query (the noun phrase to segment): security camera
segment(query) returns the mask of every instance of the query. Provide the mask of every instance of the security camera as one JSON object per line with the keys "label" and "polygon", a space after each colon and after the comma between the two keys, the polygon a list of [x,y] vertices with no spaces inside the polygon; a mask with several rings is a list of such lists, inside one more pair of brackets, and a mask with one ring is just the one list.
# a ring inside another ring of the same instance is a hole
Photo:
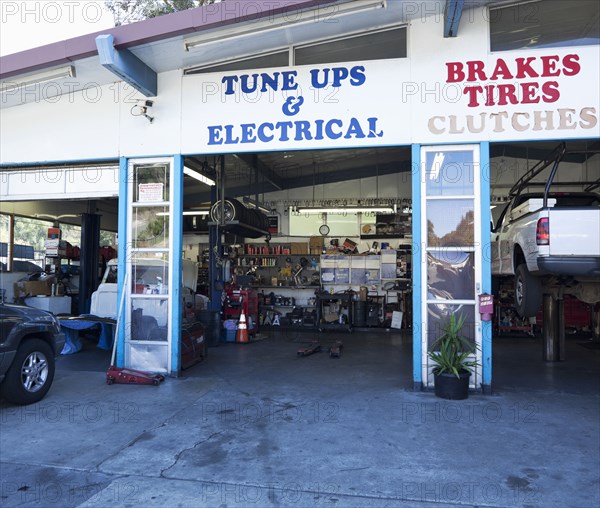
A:
{"label": "security camera", "polygon": [[150,100],[138,100],[136,104],[131,108],[131,114],[134,116],[144,116],[151,124],[155,118],[148,114],[148,109],[153,106],[154,102]]}

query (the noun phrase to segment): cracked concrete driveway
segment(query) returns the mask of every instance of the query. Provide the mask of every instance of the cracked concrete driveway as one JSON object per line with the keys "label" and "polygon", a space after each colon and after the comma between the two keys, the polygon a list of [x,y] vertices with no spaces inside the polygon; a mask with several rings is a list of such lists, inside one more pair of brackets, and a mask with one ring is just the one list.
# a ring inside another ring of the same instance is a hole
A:
{"label": "cracked concrete driveway", "polygon": [[[518,350],[521,365],[506,367],[523,374],[512,384],[502,384],[502,367],[495,374],[501,380],[494,396],[473,395],[466,401],[441,401],[428,392],[412,392],[410,338],[399,335],[361,332],[342,337],[346,345],[342,359],[330,359],[325,352],[301,359],[294,354],[299,343],[313,336],[273,335],[267,340],[245,346],[227,344],[210,350],[208,359],[176,379],[169,378],[160,386],[106,385],[103,377],[109,359],[93,349],[59,360],[56,380],[47,398],[35,406],[17,407],[0,403],[1,506],[195,506],[251,507],[282,506],[307,507],[509,506],[574,507],[595,506],[600,496],[599,436],[598,353],[572,344],[571,362],[550,366],[536,361],[541,350],[535,341],[497,346],[497,358],[512,358]],[[522,390],[533,371],[537,382]],[[581,384],[565,380],[576,372]]]}

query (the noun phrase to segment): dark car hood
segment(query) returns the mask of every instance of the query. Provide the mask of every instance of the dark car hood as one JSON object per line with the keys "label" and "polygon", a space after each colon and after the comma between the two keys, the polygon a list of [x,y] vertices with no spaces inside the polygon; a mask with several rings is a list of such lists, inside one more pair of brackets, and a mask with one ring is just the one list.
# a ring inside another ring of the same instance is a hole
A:
{"label": "dark car hood", "polygon": [[52,321],[52,315],[48,312],[35,308],[20,305],[10,304],[0,304],[0,318],[5,318],[11,316],[20,317],[30,321]]}

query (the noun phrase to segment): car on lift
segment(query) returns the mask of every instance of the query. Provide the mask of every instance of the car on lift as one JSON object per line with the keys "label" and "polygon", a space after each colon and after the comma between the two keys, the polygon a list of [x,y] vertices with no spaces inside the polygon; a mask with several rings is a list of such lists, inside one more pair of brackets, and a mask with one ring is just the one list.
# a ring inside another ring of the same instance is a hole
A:
{"label": "car on lift", "polygon": [[60,330],[60,323],[53,314],[34,308],[24,306],[0,303],[0,395],[9,402],[20,405],[32,404],[41,401],[49,390],[54,379],[55,367],[55,357],[59,355],[64,345],[65,335]]}
{"label": "car on lift", "polygon": [[[514,184],[509,193],[510,200],[503,210],[496,226],[492,227],[491,250],[492,284],[499,287],[501,278],[514,277],[514,307],[521,317],[534,317],[541,306],[543,293],[559,297],[568,293],[585,303],[594,304],[600,300],[600,194],[592,191],[600,186],[600,179],[590,184],[581,192],[551,191],[553,183],[559,187],[562,181],[554,181],[558,168],[566,152],[566,145],[562,142],[548,159],[539,163]],[[536,182],[532,179],[551,166],[551,175],[545,180]],[[523,192],[527,187],[540,184],[544,186],[544,192]]]}

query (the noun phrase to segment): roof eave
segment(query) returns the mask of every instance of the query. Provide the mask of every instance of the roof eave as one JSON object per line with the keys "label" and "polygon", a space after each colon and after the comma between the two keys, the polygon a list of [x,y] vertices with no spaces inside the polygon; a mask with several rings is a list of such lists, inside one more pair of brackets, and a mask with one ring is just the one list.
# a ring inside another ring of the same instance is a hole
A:
{"label": "roof eave", "polygon": [[116,49],[131,48],[141,45],[201,31],[293,12],[304,9],[312,9],[318,6],[333,3],[339,0],[256,0],[252,3],[253,9],[248,9],[245,0],[227,0],[227,2],[212,4],[157,17],[88,34],[0,57],[0,79],[6,78],[60,65],[97,55],[96,36],[103,34],[113,35]]}

